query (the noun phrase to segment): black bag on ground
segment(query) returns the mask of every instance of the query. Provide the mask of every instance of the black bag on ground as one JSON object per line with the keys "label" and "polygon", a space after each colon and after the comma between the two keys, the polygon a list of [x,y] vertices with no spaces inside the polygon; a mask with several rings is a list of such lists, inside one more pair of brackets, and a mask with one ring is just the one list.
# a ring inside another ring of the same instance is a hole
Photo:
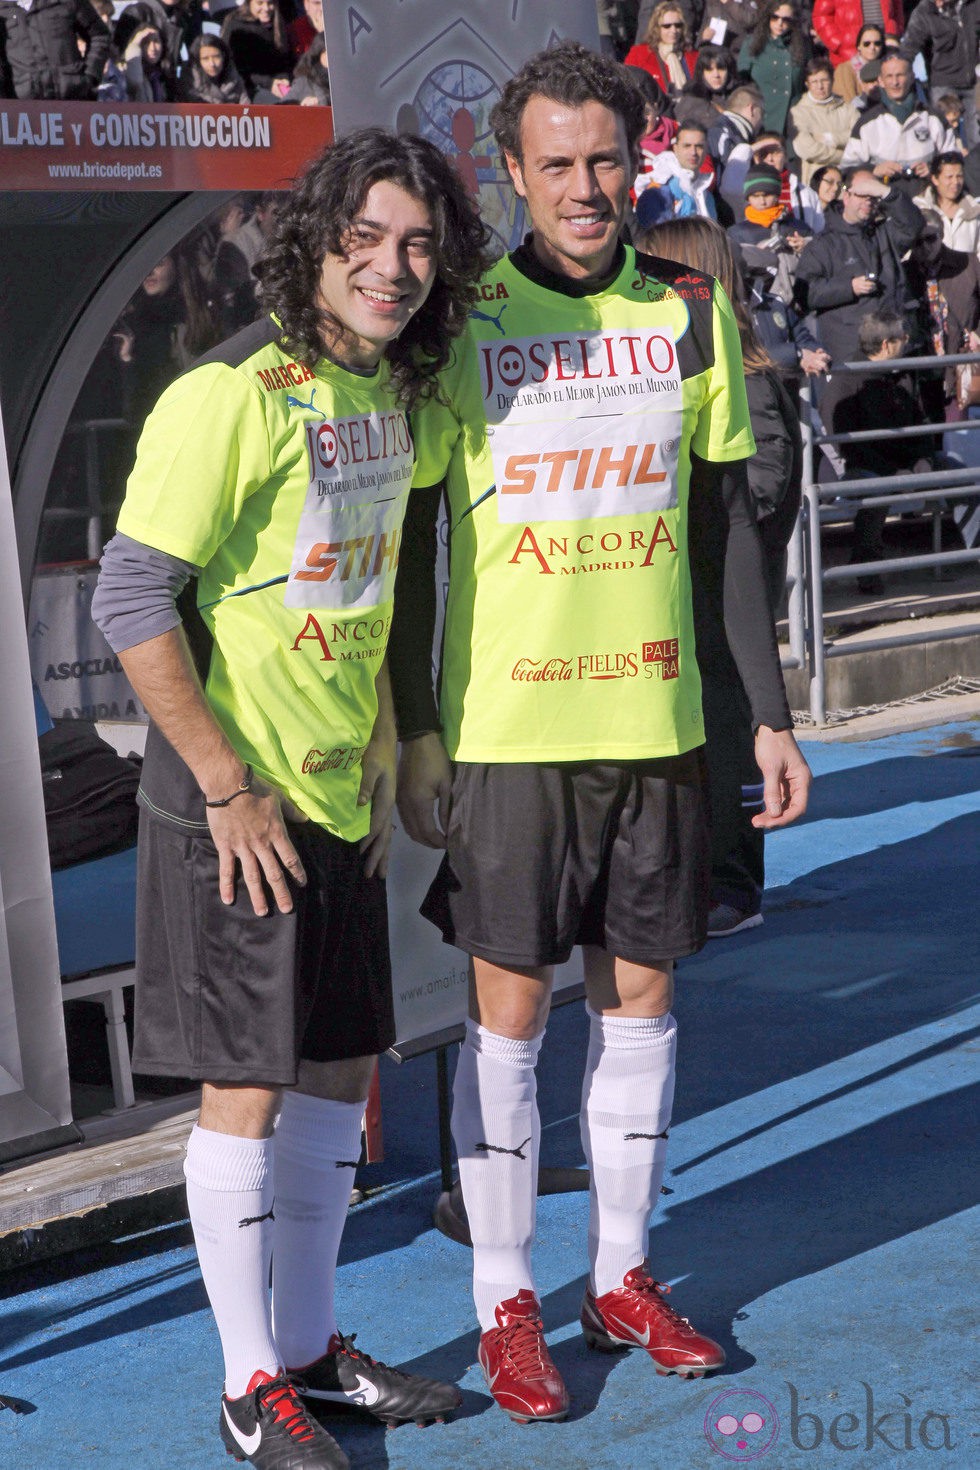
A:
{"label": "black bag on ground", "polygon": [[139,761],[118,755],[97,733],[92,722],[59,719],[53,729],[38,737],[50,859],[52,870],[128,848],[136,843],[138,812],[136,797],[140,776]]}

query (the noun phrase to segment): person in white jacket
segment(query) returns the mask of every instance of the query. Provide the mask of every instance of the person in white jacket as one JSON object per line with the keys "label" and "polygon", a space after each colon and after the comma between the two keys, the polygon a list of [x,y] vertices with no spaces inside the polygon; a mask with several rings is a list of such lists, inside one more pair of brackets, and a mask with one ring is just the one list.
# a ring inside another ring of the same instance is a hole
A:
{"label": "person in white jacket", "polygon": [[915,96],[911,64],[900,55],[888,55],[882,63],[879,76],[881,100],[862,113],[844,150],[840,165],[846,169],[860,165],[869,167],[877,178],[911,196],[919,195],[928,185],[930,163],[935,153],[955,151],[955,136],[944,120],[930,108],[922,105]]}
{"label": "person in white jacket", "polygon": [[980,253],[980,201],[965,192],[963,157],[956,151],[937,154],[930,167],[930,183],[923,193],[916,197],[915,202],[926,214],[937,219],[942,226],[944,246],[976,255]]}
{"label": "person in white jacket", "polygon": [[813,59],[805,69],[805,94],[790,110],[793,148],[801,163],[802,183],[809,185],[816,168],[829,164],[839,164],[858,115],[853,101],[846,101],[833,92],[833,72],[827,59]]}
{"label": "person in white jacket", "polygon": [[714,194],[714,170],[702,171],[706,150],[706,131],[701,125],[692,122],[681,126],[669,149],[655,156],[649,172],[640,176],[647,186],[654,185],[669,193],[673,201],[673,217],[686,217],[696,214],[713,219],[717,218]]}

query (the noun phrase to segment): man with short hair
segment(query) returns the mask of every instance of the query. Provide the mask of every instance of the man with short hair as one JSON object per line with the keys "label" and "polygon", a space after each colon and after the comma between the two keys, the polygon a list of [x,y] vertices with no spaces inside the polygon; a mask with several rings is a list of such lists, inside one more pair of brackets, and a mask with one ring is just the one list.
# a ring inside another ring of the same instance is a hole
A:
{"label": "man with short hair", "polygon": [[105,551],[94,613],[151,717],[140,790],[135,1069],[202,1080],[202,1103],[185,1162],[190,1221],[226,1365],[219,1431],[229,1453],[264,1470],[343,1470],[348,1460],[303,1402],[364,1408],[386,1423],[442,1417],[460,1402],[456,1387],[404,1374],[363,1354],[337,1327],[333,1295],[337,1254],[361,1143],[363,1110],[377,1055],[394,1040],[384,883],[394,794],[395,745],[385,653],[401,527],[415,457],[406,411],[427,395],[473,300],[487,236],[452,168],[432,144],[370,128],[350,134],[315,160],[280,203],[261,275],[266,316],[204,357],[166,391],[144,428],[115,537]]}
{"label": "man with short hair", "polygon": [[700,123],[690,122],[681,125],[669,148],[654,156],[649,172],[639,177],[667,192],[672,200],[672,213],[674,217],[686,217],[696,214],[713,219],[717,218],[713,186],[715,178],[713,170],[704,171],[706,130]]}
{"label": "man with short hair", "polygon": [[[547,1350],[531,1262],[540,1131],[534,1073],[549,1009],[554,967],[582,945],[590,1031],[580,1122],[590,1177],[589,1276],[580,1318],[588,1345],[606,1351],[642,1345],[660,1372],[699,1377],[724,1363],[724,1350],[670,1307],[647,1265],[649,1219],[661,1190],[674,1087],[673,963],[704,945],[709,877],[700,684],[695,657],[691,568],[706,607],[725,603],[728,635],[753,708],[767,809],[756,825],[781,828],[805,809],[809,772],[792,735],[743,461],[753,450],[737,329],[730,305],[713,277],[624,247],[620,239],[644,121],[641,99],[620,69],[572,41],[532,57],[506,86],[490,118],[514,186],[530,215],[531,235],[485,276],[482,291],[495,313],[474,313],[435,398],[416,418],[417,483],[406,520],[390,649],[392,682],[401,737],[400,812],[411,837],[447,852],[422,910],[473,962],[470,1017],[454,1081],[453,1130],[472,1241],[481,1366],[496,1402],[516,1420],[564,1418],[569,1394]],[[436,518],[444,478],[451,540],[439,710],[432,693]]]}
{"label": "man with short hair", "polygon": [[858,350],[858,330],[863,315],[884,309],[906,316],[910,308],[909,291],[902,258],[923,232],[923,215],[906,194],[881,182],[869,168],[857,168],[847,177],[841,196],[841,211],[828,210],[825,230],[806,245],[797,267],[796,292],[802,314],[815,313],[817,337],[834,362],[853,360]]}
{"label": "man with short hair", "polygon": [[879,74],[880,100],[859,115],[840,160],[843,169],[864,165],[871,169],[877,179],[911,196],[921,192],[927,186],[930,162],[935,152],[955,151],[955,137],[948,125],[933,110],[922,105],[915,94],[911,64],[902,54],[892,53],[883,58]]}
{"label": "man with short hair", "polygon": [[707,151],[717,171],[723,170],[734,147],[741,143],[751,143],[758,134],[764,117],[765,105],[761,91],[754,84],[746,84],[735,88],[726,100],[726,106],[719,119],[709,130],[707,137]]}

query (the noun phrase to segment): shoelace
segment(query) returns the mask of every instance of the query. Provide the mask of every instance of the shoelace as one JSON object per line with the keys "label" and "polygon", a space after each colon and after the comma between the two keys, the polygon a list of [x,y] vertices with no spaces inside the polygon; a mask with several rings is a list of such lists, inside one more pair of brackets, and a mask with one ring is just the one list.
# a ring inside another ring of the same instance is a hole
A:
{"label": "shoelace", "polygon": [[364,1362],[383,1371],[405,1379],[410,1376],[402,1370],[390,1366],[355,1348],[354,1343],[356,1333],[345,1337],[341,1334],[339,1340],[341,1345],[338,1351],[356,1361]]}
{"label": "shoelace", "polygon": [[694,1329],[687,1318],[683,1317],[663,1299],[672,1290],[669,1284],[656,1281],[649,1277],[641,1277],[634,1281],[633,1288],[648,1299],[648,1305],[655,1310],[680,1332],[689,1335],[695,1335]]}
{"label": "shoelace", "polygon": [[502,1330],[500,1342],[503,1351],[509,1359],[518,1375],[523,1378],[533,1377],[535,1369],[542,1374],[546,1371],[542,1353],[543,1341],[543,1323],[538,1319],[524,1319],[512,1323]]}
{"label": "shoelace", "polygon": [[301,1401],[297,1398],[294,1386],[288,1379],[281,1377],[275,1379],[258,1392],[259,1402],[272,1413],[291,1437],[301,1442],[306,1442],[314,1438],[314,1427]]}

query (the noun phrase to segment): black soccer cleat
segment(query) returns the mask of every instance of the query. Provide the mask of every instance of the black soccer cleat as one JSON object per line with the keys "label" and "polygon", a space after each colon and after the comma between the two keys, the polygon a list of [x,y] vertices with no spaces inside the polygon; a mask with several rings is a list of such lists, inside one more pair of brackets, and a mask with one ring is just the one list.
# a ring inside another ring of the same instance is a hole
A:
{"label": "black soccer cleat", "polygon": [[331,1436],[310,1416],[297,1393],[297,1387],[288,1375],[281,1373],[274,1377],[260,1370],[254,1374],[244,1395],[231,1399],[222,1395],[220,1433],[227,1451],[238,1461],[247,1461],[261,1470],[349,1470],[349,1460]]}
{"label": "black soccer cleat", "polygon": [[390,1367],[354,1348],[354,1334],[346,1337],[334,1333],[329,1342],[326,1353],[309,1365],[292,1372],[299,1393],[310,1401],[365,1412],[389,1426],[414,1421],[419,1424],[444,1419],[459,1407],[463,1396],[454,1384],[429,1379]]}

